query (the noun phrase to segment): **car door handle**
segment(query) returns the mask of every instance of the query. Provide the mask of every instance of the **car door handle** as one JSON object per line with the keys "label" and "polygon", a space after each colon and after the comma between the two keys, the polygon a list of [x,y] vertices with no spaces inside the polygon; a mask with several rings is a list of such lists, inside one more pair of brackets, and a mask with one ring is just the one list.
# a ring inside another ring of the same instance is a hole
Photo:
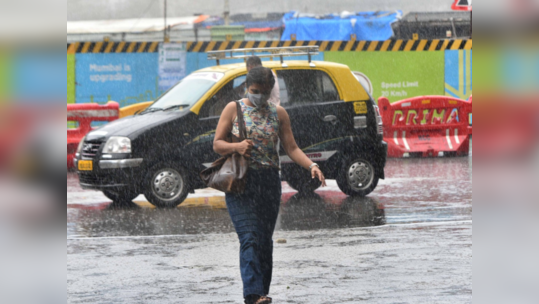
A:
{"label": "car door handle", "polygon": [[325,116],[323,120],[325,121],[323,122],[330,122],[335,125],[338,121],[337,122],[337,117],[334,115],[327,115],[329,116]]}

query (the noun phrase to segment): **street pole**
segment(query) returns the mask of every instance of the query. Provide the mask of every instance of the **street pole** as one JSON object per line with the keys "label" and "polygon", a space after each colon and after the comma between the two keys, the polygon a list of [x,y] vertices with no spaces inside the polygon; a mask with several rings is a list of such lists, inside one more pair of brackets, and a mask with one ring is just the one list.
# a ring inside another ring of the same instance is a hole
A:
{"label": "street pole", "polygon": [[167,0],[164,0],[164,42],[167,42]]}
{"label": "street pole", "polygon": [[225,0],[225,5],[224,16],[225,26],[228,26],[229,24],[229,17],[230,13],[229,4],[229,0]]}

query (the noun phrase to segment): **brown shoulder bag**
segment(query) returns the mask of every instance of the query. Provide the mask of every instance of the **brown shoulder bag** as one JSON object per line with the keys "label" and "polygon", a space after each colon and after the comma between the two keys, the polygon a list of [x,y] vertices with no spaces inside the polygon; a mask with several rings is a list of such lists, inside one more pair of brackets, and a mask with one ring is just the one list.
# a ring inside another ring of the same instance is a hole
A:
{"label": "brown shoulder bag", "polygon": [[[233,154],[222,157],[217,160],[208,168],[199,173],[201,178],[207,186],[221,191],[227,193],[241,193],[244,191],[247,177],[247,172],[249,165],[249,160],[238,153],[233,153]],[[237,116],[239,128],[240,142],[246,139],[246,135],[247,133],[242,110],[239,102],[236,102],[237,108]],[[234,139],[234,134],[230,136]]]}

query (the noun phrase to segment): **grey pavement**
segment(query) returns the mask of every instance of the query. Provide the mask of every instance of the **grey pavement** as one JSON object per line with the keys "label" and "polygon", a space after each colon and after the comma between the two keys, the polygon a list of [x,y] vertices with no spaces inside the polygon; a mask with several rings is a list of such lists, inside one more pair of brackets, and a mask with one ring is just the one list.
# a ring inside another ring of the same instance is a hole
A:
{"label": "grey pavement", "polygon": [[[340,192],[332,180],[327,188],[317,190],[317,195],[305,197],[297,194],[284,183],[281,210],[274,238],[287,243],[275,243],[274,274],[271,293],[275,303],[472,303],[472,156],[459,158],[390,159],[386,168],[387,177],[369,197],[364,199],[350,198]],[[141,196],[132,204],[116,205],[97,192],[78,189],[75,175],[68,175],[67,238],[67,303],[242,303],[238,250],[239,244],[219,194],[208,190],[198,191],[187,200],[191,202],[173,210],[150,209]],[[209,197],[218,203],[208,205],[200,202]]]}

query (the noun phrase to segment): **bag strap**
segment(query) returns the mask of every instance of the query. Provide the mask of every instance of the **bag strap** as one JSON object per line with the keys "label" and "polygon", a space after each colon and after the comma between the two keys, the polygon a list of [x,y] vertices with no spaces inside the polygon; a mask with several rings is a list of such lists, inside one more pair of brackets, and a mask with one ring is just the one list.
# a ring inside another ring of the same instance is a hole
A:
{"label": "bag strap", "polygon": [[239,128],[240,141],[242,141],[246,139],[247,137],[247,133],[244,118],[242,109],[239,101],[236,101],[237,109],[237,117]]}

